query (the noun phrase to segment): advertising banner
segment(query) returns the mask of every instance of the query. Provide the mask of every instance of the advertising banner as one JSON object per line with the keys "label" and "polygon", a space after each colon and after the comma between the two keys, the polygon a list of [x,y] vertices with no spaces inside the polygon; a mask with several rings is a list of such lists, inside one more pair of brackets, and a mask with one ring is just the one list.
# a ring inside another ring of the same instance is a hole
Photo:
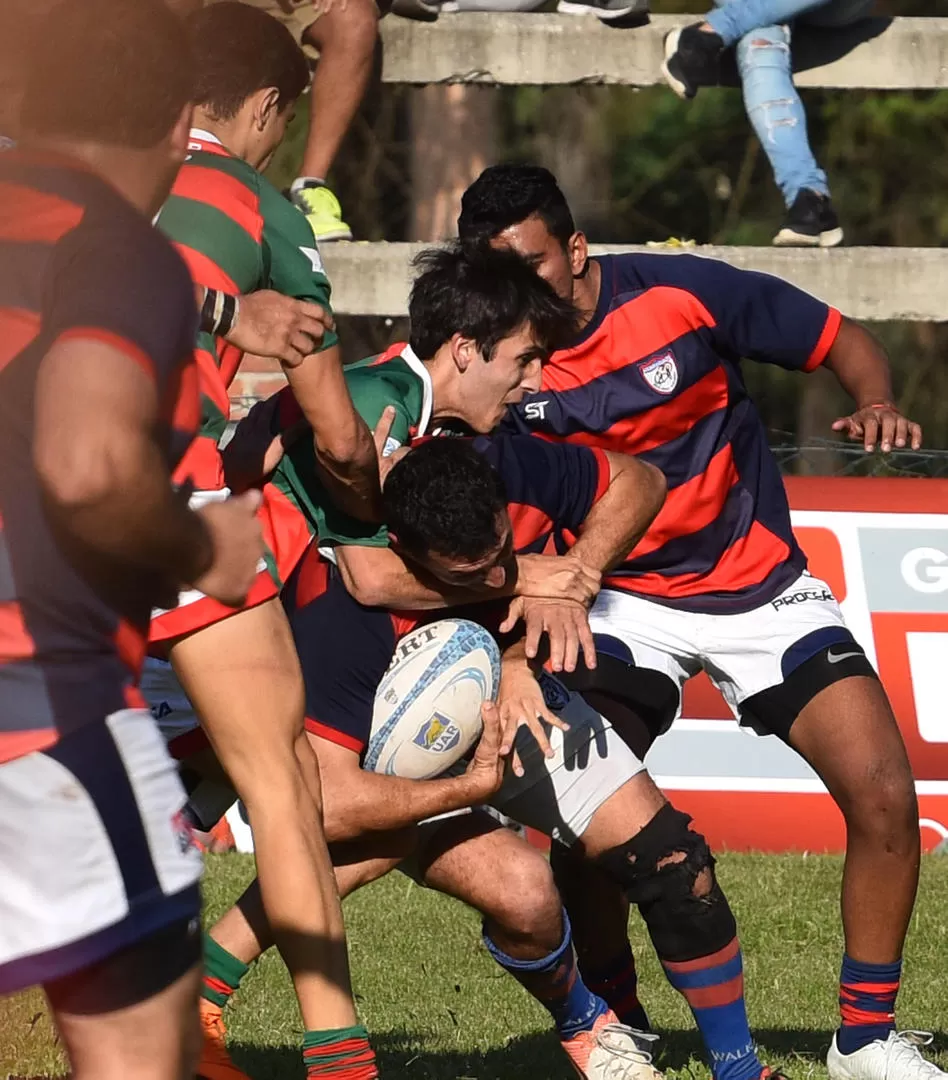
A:
{"label": "advertising banner", "polygon": [[[878,670],[889,695],[909,753],[919,795],[923,848],[929,851],[948,841],[948,480],[847,478],[787,478],[794,530],[809,559],[810,572],[830,584],[851,630]],[[844,821],[812,769],[776,737],[759,737],[737,727],[728,706],[703,674],[686,686],[681,719],[656,744],[647,759],[652,775],[679,808],[691,813],[716,849],[768,851],[843,851],[845,843]]]}

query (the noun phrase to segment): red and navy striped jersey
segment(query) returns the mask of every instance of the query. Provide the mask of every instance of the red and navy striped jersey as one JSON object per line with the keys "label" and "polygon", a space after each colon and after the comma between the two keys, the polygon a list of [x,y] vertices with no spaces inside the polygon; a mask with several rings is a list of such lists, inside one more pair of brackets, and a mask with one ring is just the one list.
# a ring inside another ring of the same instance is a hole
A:
{"label": "red and navy striped jersey", "polygon": [[[201,413],[193,349],[196,321],[194,290],[186,267],[171,245],[103,180],[66,159],[11,151],[0,156],[0,563],[0,763],[52,745],[61,734],[101,720],[118,709],[145,705],[136,688],[153,599],[142,586],[141,573],[116,571],[114,592],[120,599],[104,600],[80,575],[59,550],[42,508],[40,487],[32,463],[34,393],[40,362],[53,344],[66,338],[103,340],[153,375],[162,407],[158,436],[170,472],[192,441]],[[69,431],[62,432],[63,454],[69,453]]]}
{"label": "red and navy striped jersey", "polygon": [[[348,594],[340,576],[311,544],[285,587],[283,596],[303,670],[308,730],[359,754],[364,750],[370,736],[375,691],[391,660],[396,640],[421,624],[445,617],[445,611],[393,612],[362,606]],[[610,467],[602,451],[501,434],[475,438],[473,444],[498,471],[505,488],[517,554],[563,549],[582,528],[588,514],[609,485]],[[491,604],[459,609],[458,614],[496,625],[503,618],[508,601],[499,606]]]}
{"label": "red and navy striped jersey", "polygon": [[736,269],[718,261],[688,255],[630,254],[597,258],[602,278],[597,311],[572,347],[555,352],[543,369],[542,389],[508,412],[508,429],[639,456],[664,471],[669,491],[665,506],[631,556],[609,579],[610,584],[672,607],[701,612],[742,612],[769,601],[802,572],[806,559],[793,537],[785,491],[759,415],[746,390],[741,368],[742,358],[774,364],[790,370],[811,371],[824,360],[840,328],[840,312],[776,277]]}

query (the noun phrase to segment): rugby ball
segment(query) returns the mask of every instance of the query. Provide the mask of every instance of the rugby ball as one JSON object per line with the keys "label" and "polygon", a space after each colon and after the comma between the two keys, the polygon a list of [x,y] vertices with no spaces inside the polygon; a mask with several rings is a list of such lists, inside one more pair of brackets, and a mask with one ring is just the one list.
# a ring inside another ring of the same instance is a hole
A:
{"label": "rugby ball", "polygon": [[398,640],[391,664],[377,689],[371,734],[363,764],[370,771],[412,779],[429,779],[442,773],[466,754],[482,733],[481,705],[497,696],[500,673],[500,651],[492,636],[481,626],[468,620],[449,618],[422,626]]}

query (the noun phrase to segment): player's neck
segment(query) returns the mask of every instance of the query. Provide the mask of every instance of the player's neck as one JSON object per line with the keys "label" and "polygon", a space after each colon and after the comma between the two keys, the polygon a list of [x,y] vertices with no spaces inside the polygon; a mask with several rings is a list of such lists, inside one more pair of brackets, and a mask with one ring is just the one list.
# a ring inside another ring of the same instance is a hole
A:
{"label": "player's neck", "polygon": [[587,263],[587,269],[583,276],[575,279],[573,301],[580,313],[580,330],[584,330],[596,313],[601,287],[601,269],[599,263],[594,259],[590,257]]}
{"label": "player's neck", "polygon": [[233,119],[223,120],[216,118],[200,107],[195,107],[191,130],[197,129],[213,135],[230,154],[258,169],[260,165],[256,159],[256,151],[240,113]]}
{"label": "player's neck", "polygon": [[422,360],[431,380],[432,396],[432,423],[458,416],[455,388],[455,367],[447,346],[442,346],[431,359]]}
{"label": "player's neck", "polygon": [[162,154],[155,149],[142,150],[63,138],[27,136],[21,143],[22,149],[53,154],[70,159],[94,172],[116,190],[129,203],[150,218],[156,214],[166,199],[178,167],[169,160],[162,160]]}

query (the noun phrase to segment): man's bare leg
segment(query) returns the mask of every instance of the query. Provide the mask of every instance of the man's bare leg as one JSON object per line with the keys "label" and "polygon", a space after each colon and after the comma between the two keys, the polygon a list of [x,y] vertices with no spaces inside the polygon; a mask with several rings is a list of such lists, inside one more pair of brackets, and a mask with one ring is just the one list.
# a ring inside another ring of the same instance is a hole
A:
{"label": "man's bare leg", "polygon": [[306,1028],[316,1030],[347,1028],[355,1023],[342,915],[314,792],[318,772],[314,755],[305,769],[301,764],[304,708],[301,675],[287,620],[280,604],[275,599],[180,639],[170,649],[170,658],[185,691],[193,703],[218,758],[245,804],[253,831],[263,899],[278,947],[293,978]]}

